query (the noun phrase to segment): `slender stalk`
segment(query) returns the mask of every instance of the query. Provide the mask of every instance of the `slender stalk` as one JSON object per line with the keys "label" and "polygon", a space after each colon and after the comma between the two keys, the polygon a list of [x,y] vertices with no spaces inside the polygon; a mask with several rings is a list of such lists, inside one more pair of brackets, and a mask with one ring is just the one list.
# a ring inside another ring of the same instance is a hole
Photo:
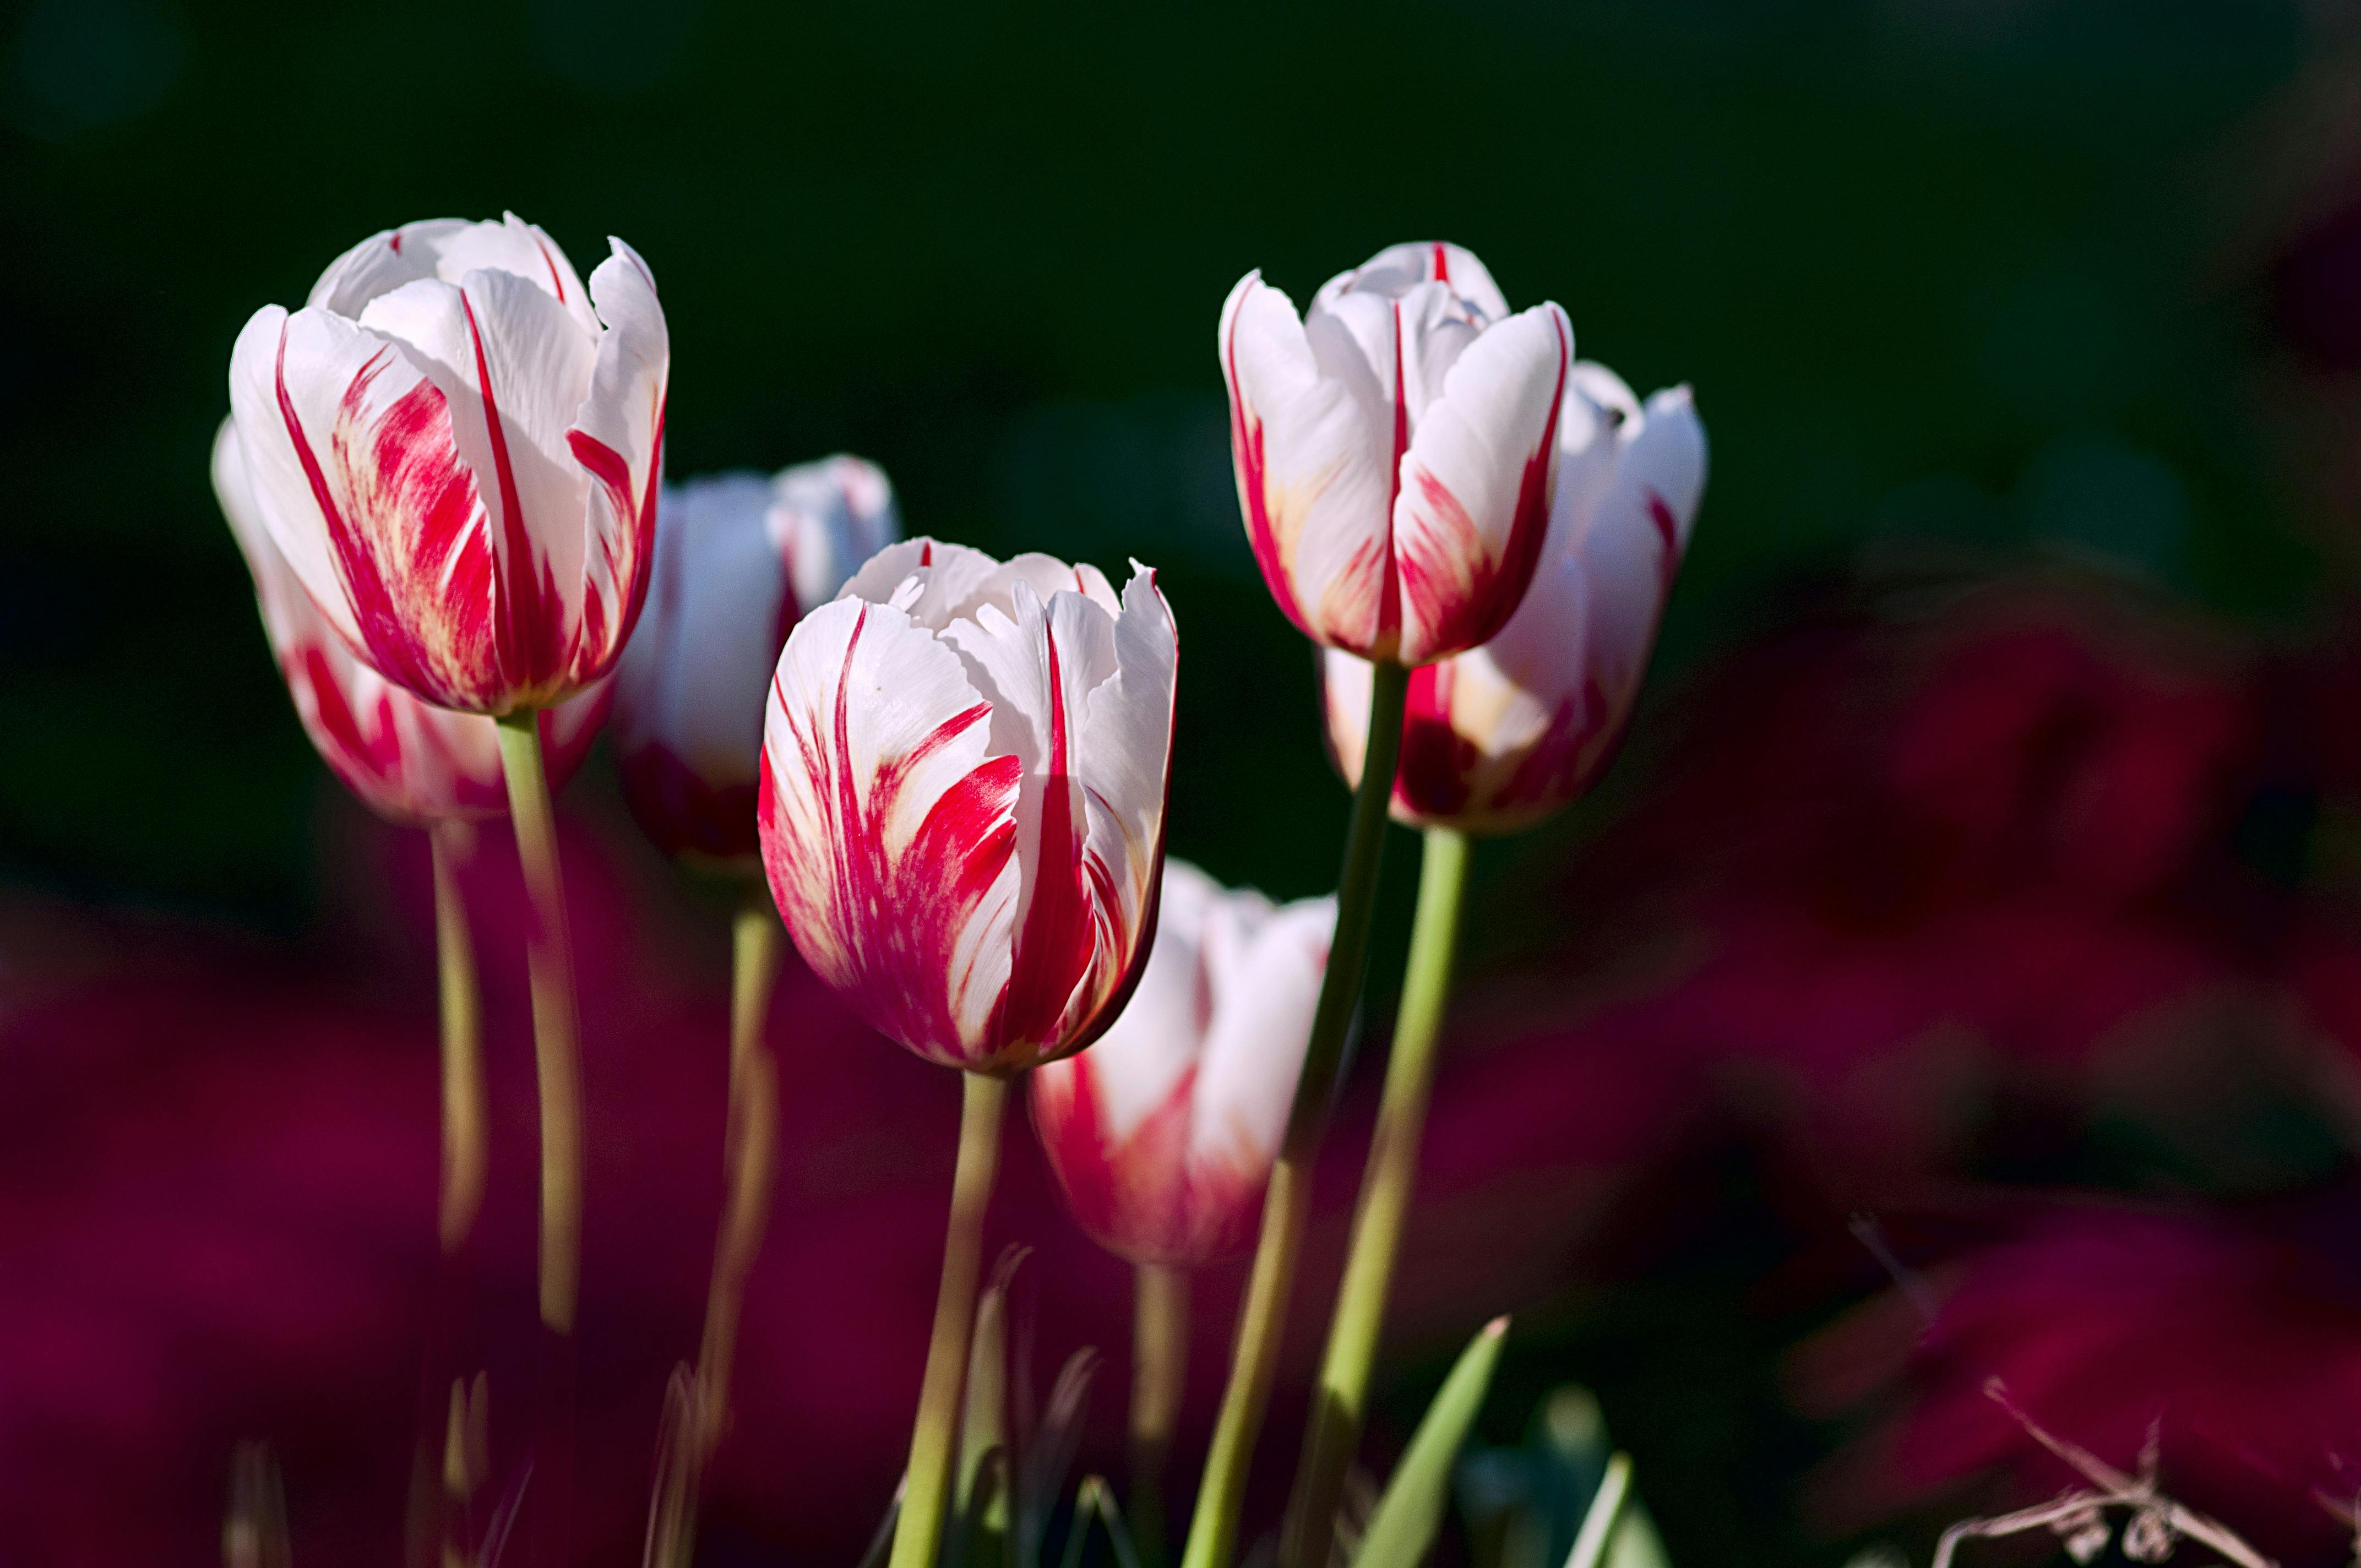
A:
{"label": "slender stalk", "polygon": [[573,1334],[578,1293],[583,1166],[582,1117],[575,976],[554,819],[535,713],[529,709],[497,718],[497,724],[512,822],[528,896],[526,939],[540,1115],[541,1211],[538,1285],[542,1335],[533,1489],[538,1494],[533,1560],[551,1568],[568,1563],[577,1365]]}
{"label": "slender stalk", "polygon": [[481,1051],[480,999],[472,938],[456,869],[471,852],[473,829],[454,818],[428,824],[434,897],[441,1036],[442,1164],[437,1208],[441,1262],[426,1343],[423,1347],[417,1439],[411,1480],[404,1560],[412,1568],[426,1568],[447,1536],[447,1515],[436,1479],[443,1383],[456,1372],[467,1285],[464,1253],[483,1200],[488,1165],[486,1095]]}
{"label": "slender stalk", "polygon": [[1173,1442],[1185,1381],[1187,1361],[1190,1277],[1186,1270],[1143,1264],[1136,1269],[1134,1376],[1129,1427],[1132,1457],[1130,1520],[1142,1568],[1161,1568],[1169,1554],[1164,1490],[1166,1468]]}
{"label": "slender stalk", "polygon": [[1005,1080],[967,1073],[952,1200],[935,1316],[889,1568],[935,1568],[940,1548],[961,1412],[961,1395],[975,1308],[983,1220],[998,1167],[1001,1124],[1009,1086]]}
{"label": "slender stalk", "polygon": [[529,709],[500,717],[497,722],[514,829],[532,914],[526,934],[536,1054],[542,1158],[539,1304],[543,1323],[559,1337],[572,1335],[578,1288],[583,1160],[577,1004],[570,939],[554,822],[535,713]]}
{"label": "slender stalk", "polygon": [[441,1030],[443,1157],[438,1229],[442,1251],[448,1259],[465,1245],[480,1208],[486,1181],[488,1139],[478,985],[469,924],[455,871],[467,828],[459,822],[442,822],[430,828],[436,924]]}
{"label": "slender stalk", "polygon": [[780,964],[782,932],[765,884],[758,878],[750,883],[734,925],[731,1029],[725,1171],[727,1190],[708,1295],[697,1370],[699,1431],[696,1437],[708,1458],[725,1429],[734,1343],[742,1308],[745,1285],[765,1229],[777,1157],[779,1114],[775,1065],[763,1035]]}
{"label": "slender stalk", "polygon": [[1468,839],[1456,829],[1438,827],[1426,830],[1419,898],[1404,985],[1376,1130],[1356,1211],[1352,1238],[1282,1538],[1280,1568],[1327,1568],[1344,1479],[1360,1433],[1368,1384],[1398,1250],[1415,1180],[1420,1142],[1430,1100],[1434,1052],[1451,982],[1468,859]]}
{"label": "slender stalk", "polygon": [[1367,745],[1348,830],[1339,886],[1337,926],[1285,1139],[1266,1195],[1261,1232],[1240,1313],[1231,1369],[1182,1558],[1182,1568],[1226,1568],[1235,1553],[1246,1472],[1268,1403],[1295,1267],[1308,1218],[1312,1166],[1323,1131],[1339,1060],[1361,988],[1390,795],[1399,754],[1408,670],[1382,662],[1374,665]]}

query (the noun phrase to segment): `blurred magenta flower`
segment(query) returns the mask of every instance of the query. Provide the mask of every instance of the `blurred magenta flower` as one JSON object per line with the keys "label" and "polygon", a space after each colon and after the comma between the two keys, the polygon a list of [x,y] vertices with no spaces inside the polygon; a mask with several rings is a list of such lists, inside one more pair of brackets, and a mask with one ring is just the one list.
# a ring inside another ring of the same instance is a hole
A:
{"label": "blurred magenta flower", "polygon": [[[212,453],[214,490],[252,574],[264,628],[304,729],[335,774],[372,810],[392,820],[413,825],[506,816],[508,801],[495,726],[489,717],[432,706],[354,657],[304,590],[261,522],[236,422],[224,420]],[[537,716],[551,788],[561,788],[578,767],[606,718],[614,685],[610,676]]]}
{"label": "blurred magenta flower", "polygon": [[[1411,677],[1391,811],[1403,822],[1493,833],[1528,826],[1576,799],[1610,759],[1636,699],[1651,647],[1701,499],[1707,466],[1707,439],[1686,387],[1658,391],[1642,407],[1621,379],[1602,366],[1577,363],[1558,427],[1559,469],[1545,548],[1530,590],[1499,634],[1482,646],[1418,668]],[[1368,718],[1370,670],[1365,660],[1333,648],[1323,653],[1323,684],[1330,747],[1348,782],[1358,783]]]}
{"label": "blurred magenta flower", "polygon": [[858,566],[899,533],[892,487],[880,468],[857,457],[839,455],[765,476],[741,472],[697,478],[661,494],[650,592],[643,614],[618,667],[614,740],[627,801],[643,830],[664,850],[719,861],[751,861],[760,853],[755,815],[765,690],[786,636],[800,615],[833,598]]}
{"label": "blurred magenta flower", "polygon": [[1233,459],[1248,536],[1269,588],[1289,618],[1319,644],[1414,666],[1488,641],[1506,622],[1532,579],[1548,527],[1559,415],[1574,341],[1564,310],[1550,302],[1513,315],[1483,264],[1462,247],[1436,242],[1398,245],[1324,284],[1301,318],[1290,298],[1250,271],[1231,291],[1221,316],[1219,349],[1231,400]]}
{"label": "blurred magenta flower", "polygon": [[1101,1245],[1135,1263],[1191,1267],[1235,1252],[1251,1238],[1295,1091],[1336,916],[1333,896],[1278,906],[1252,889],[1228,890],[1186,861],[1167,861],[1157,934],[1137,992],[1090,1051],[1042,1066],[1029,1077],[1032,1113],[1046,1155],[1078,1223]]}
{"label": "blurred magenta flower", "polygon": [[777,666],[766,718],[759,817],[764,862],[784,920],[805,960],[878,1029],[934,1062],[995,1074],[1014,1072],[1083,1047],[1108,1026],[1136,982],[1152,932],[1163,840],[1178,648],[1174,622],[1149,569],[1138,566],[1120,598],[1099,571],[1030,554],[1002,564],[977,551],[920,538],[880,552],[833,602],[807,615],[790,634]]}
{"label": "blurred magenta flower", "polygon": [[503,223],[419,222],[367,239],[330,265],[298,312],[268,305],[250,318],[233,348],[232,403],[265,527],[328,622],[365,663],[439,707],[495,715],[556,703],[588,686],[611,668],[641,610],[653,535],[669,361],[666,323],[646,265],[619,239],[586,289],[563,253],[537,228],[510,214]]}
{"label": "blurred magenta flower", "polygon": [[2051,1493],[2069,1475],[1985,1389],[1995,1376],[2034,1421],[2129,1473],[2154,1431],[2166,1489],[2291,1562],[2345,1562],[2361,1463],[2361,1281],[2350,1254],[2356,1199],[2349,1186],[2265,1207],[2176,1212],[2079,1204],[2039,1213],[2014,1237],[1971,1252],[1935,1276],[1943,1298],[1921,1332],[1916,1314],[1894,1298],[1859,1310],[1812,1342],[1796,1362],[1795,1383],[1806,1399],[1831,1408],[1857,1402],[1906,1367],[1915,1399],[1893,1420],[1836,1461],[1821,1482],[1833,1523],[1911,1506],[1975,1473],[2004,1468],[2026,1502]]}

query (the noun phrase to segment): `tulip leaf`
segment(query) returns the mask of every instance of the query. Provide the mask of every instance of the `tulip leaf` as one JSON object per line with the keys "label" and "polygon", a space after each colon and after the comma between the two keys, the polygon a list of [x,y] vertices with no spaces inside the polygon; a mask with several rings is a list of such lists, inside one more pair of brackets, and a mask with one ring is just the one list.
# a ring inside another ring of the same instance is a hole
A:
{"label": "tulip leaf", "polygon": [[1427,1552],[1439,1528],[1455,1462],[1487,1392],[1500,1354],[1508,1321],[1505,1316],[1488,1324],[1462,1353],[1427,1411],[1382,1495],[1354,1561],[1354,1568],[1414,1568]]}

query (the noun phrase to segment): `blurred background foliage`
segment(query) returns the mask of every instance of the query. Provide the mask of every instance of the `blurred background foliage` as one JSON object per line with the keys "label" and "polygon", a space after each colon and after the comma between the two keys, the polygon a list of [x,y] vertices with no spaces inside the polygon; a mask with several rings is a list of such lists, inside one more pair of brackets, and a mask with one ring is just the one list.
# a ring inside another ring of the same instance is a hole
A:
{"label": "blurred background foliage", "polygon": [[[886,466],[913,532],[1160,568],[1184,634],[1170,847],[1223,877],[1292,897],[1331,886],[1346,801],[1322,755],[1309,652],[1268,600],[1239,532],[1213,334],[1224,291],[1255,266],[1297,298],[1391,240],[1448,236],[1483,256],[1513,303],[1564,302],[1578,345],[1645,389],[1691,381],[1714,444],[1708,495],[1628,757],[1596,798],[1540,836],[1487,849],[1470,934],[1477,968],[1565,952],[1543,885],[1662,785],[1673,737],[1745,714],[1685,701],[1742,656],[1815,626],[1932,616],[1972,582],[2063,571],[2136,605],[2189,655],[2320,641],[2349,592],[2356,484],[2338,388],[2361,363],[2361,226],[2320,205],[2354,137],[2352,28],[2333,5],[2193,0],[1662,0],[1155,8],[572,3],[286,5],[36,0],[0,32],[6,191],[0,222],[0,465],[13,480],[0,571],[0,883],[290,936],[318,913],[323,812],[347,810],[294,724],[204,473],[233,336],[258,304],[299,300],[322,264],[365,234],[409,218],[520,212],[588,268],[615,233],[651,261],[674,334],[667,464],[673,477],[853,450]],[[1835,1444],[1783,1391],[1780,1356],[1830,1319],[1826,1258],[1802,1264],[1753,1154],[1723,1143],[1681,1178],[1712,1212],[1645,1277],[1522,1321],[1487,1428],[1503,1442],[1568,1375],[1598,1389],[1679,1559],[1838,1563],[1858,1515],[1796,1524],[1798,1477]],[[2070,1149],[1990,1150],[1981,1176],[2214,1192],[2312,1184],[2347,1159],[2312,1118],[2260,1108],[2253,1178],[2191,1161],[2102,1116]],[[2282,886],[2339,851],[2311,795],[2260,789],[2238,808],[2234,852]],[[1404,1431],[1444,1367],[1411,1358],[1381,1409]],[[1398,956],[1411,880],[1397,842],[1384,938]],[[1691,801],[1748,795],[1750,758],[1705,743],[1732,773]],[[1575,956],[1611,955],[1618,911],[1591,909]],[[1835,1269],[1856,1299],[1878,1277]]]}
{"label": "blurred background foliage", "polygon": [[667,467],[675,476],[854,449],[887,466],[914,531],[1161,566],[1188,635],[1172,841],[1221,874],[1294,895],[1328,885],[1342,809],[1312,726],[1312,662],[1259,589],[1237,525],[1212,330],[1224,292],[1250,266],[1297,295],[1396,237],[1447,235],[1478,250],[1514,301],[1565,303],[1584,353],[1645,388],[1693,381],[1714,441],[1713,480],[1659,669],[1673,675],[1779,619],[1794,593],[1883,536],[2081,551],[2237,617],[2301,618],[2321,559],[2264,476],[2241,391],[2262,308],[2236,264],[2252,167],[2237,142],[2317,41],[2299,5],[1985,0],[1787,5],[1735,0],[1161,8],[730,5],[709,0],[282,5],[38,0],[15,26],[6,68],[11,199],[0,208],[0,452],[15,499],[0,548],[0,868],[61,889],[290,923],[307,897],[307,803],[327,784],[287,712],[203,476],[233,334],[259,303],[299,300],[320,265],[362,235],[412,216],[524,213],[589,266],[614,232],[645,253],[663,284],[675,353]]}

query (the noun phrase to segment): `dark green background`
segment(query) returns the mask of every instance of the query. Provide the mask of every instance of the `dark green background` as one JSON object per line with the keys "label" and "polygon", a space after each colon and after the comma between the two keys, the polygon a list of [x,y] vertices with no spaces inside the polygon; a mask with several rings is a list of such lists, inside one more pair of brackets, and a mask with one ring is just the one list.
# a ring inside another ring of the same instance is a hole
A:
{"label": "dark green background", "polygon": [[1250,266],[1299,295],[1390,240],[1446,235],[1478,250],[1516,303],[1554,297],[1570,309],[1582,351],[1647,387],[1692,380],[1713,440],[1713,481],[1666,640],[1675,670],[1775,618],[1784,588],[1883,527],[2081,539],[2241,613],[2300,608],[2310,558],[2274,524],[2235,384],[2251,310],[2205,280],[2236,184],[2212,165],[2313,46],[2293,5],[2000,3],[1356,5],[1165,10],[589,4],[177,7],[155,0],[42,0],[13,27],[0,248],[0,469],[11,477],[0,565],[0,873],[96,894],[291,921],[308,898],[309,801],[323,784],[279,692],[204,473],[233,335],[257,305],[298,300],[321,265],[363,234],[413,216],[522,212],[591,266],[612,232],[639,247],[661,280],[675,349],[668,464],[674,475],[855,449],[887,466],[914,531],[1163,566],[1186,646],[1172,842],[1222,873],[1293,894],[1327,884],[1342,809],[1312,729],[1310,658],[1260,593],[1236,528],[1212,334],[1224,292]]}

